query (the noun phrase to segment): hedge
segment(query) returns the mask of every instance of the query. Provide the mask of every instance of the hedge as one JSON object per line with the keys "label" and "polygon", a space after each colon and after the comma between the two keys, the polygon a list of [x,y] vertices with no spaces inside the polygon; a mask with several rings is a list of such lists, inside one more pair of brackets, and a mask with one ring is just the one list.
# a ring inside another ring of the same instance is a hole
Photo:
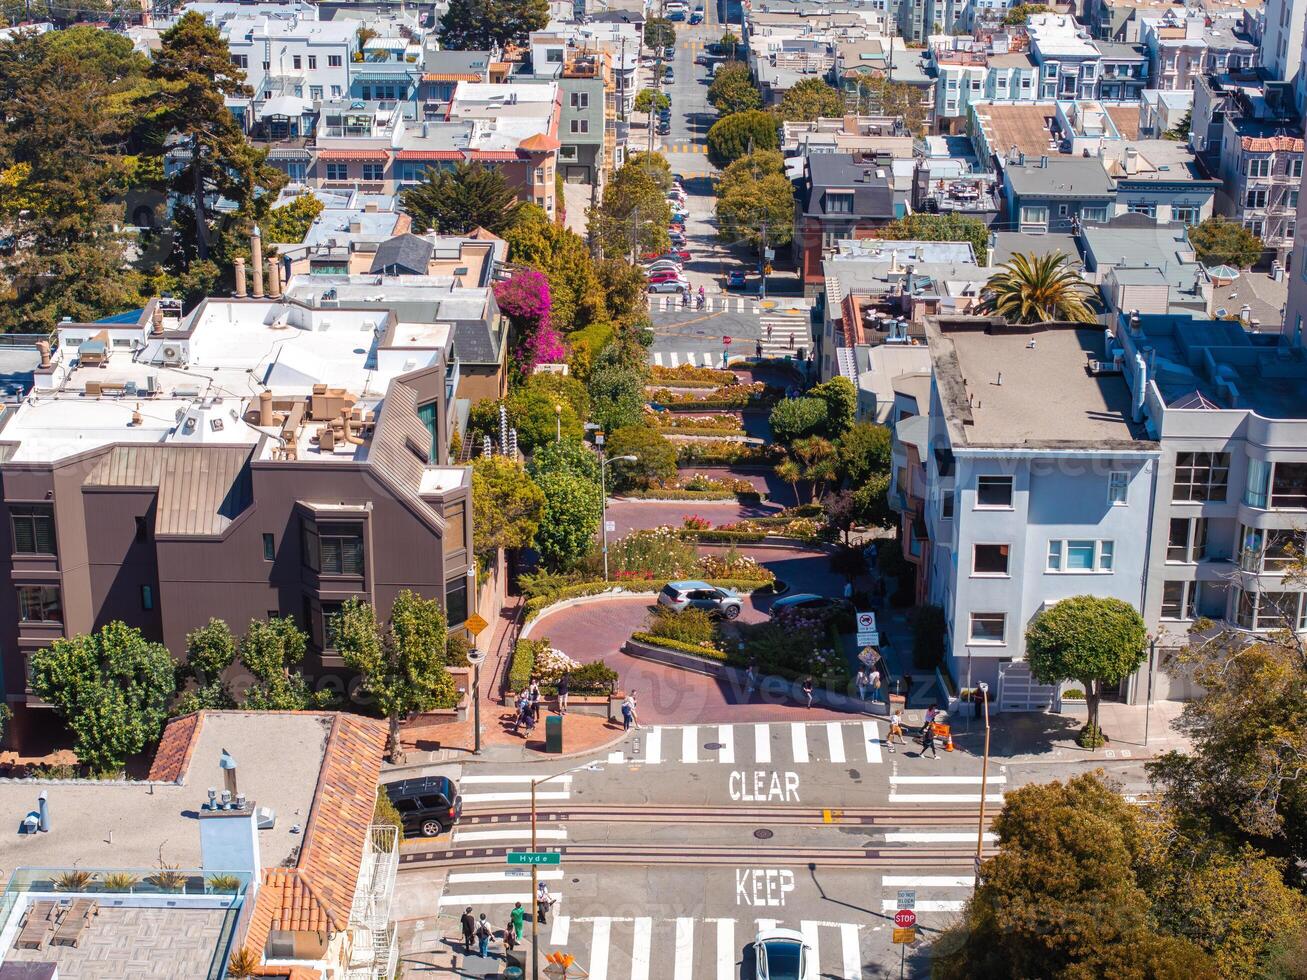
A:
{"label": "hedge", "polygon": [[740,531],[713,529],[700,530],[696,529],[682,528],[679,533],[685,536],[694,538],[703,543],[760,543],[764,541],[767,535],[763,532]]}
{"label": "hedge", "polygon": [[756,464],[776,458],[777,452],[774,446],[721,441],[715,442],[699,442],[676,443],[678,466],[705,465]]}
{"label": "hedge", "polygon": [[[524,623],[532,620],[546,607],[565,600],[601,594],[612,591],[627,593],[660,591],[668,582],[682,580],[678,579],[652,579],[636,583],[620,583],[599,581],[573,584],[529,599],[524,606]],[[707,584],[726,589],[732,589],[746,594],[771,585],[771,580],[763,581],[744,579],[706,579]]]}
{"label": "hedge", "polygon": [[514,649],[507,677],[507,688],[512,691],[517,692],[524,690],[529,684],[534,668],[536,641],[528,639],[518,641]]}
{"label": "hedge", "polygon": [[631,634],[631,639],[638,642],[689,654],[705,659],[726,662],[730,659],[726,653],[717,649],[679,641],[640,631]]}
{"label": "hedge", "polygon": [[657,431],[668,437],[681,436],[688,436],[716,438],[726,441],[733,441],[747,437],[747,432],[742,428],[731,429],[706,426],[675,426],[655,425]]}
{"label": "hedge", "polygon": [[660,410],[671,412],[702,412],[706,410],[740,410],[769,407],[780,400],[778,395],[761,395],[741,398],[707,399],[679,402],[656,400]]}
{"label": "hedge", "polygon": [[[569,682],[569,695],[587,696],[594,695],[608,696],[612,694],[618,682],[618,672],[601,661],[594,661],[579,666],[568,672]],[[556,684],[541,684],[542,695],[554,696],[558,693]]]}
{"label": "hedge", "polygon": [[721,387],[724,382],[716,380],[701,380],[663,377],[655,375],[650,383],[645,385],[646,389],[691,389],[696,388],[715,389]]}
{"label": "hedge", "polygon": [[735,491],[721,490],[693,491],[676,488],[655,488],[647,490],[635,490],[623,492],[620,496],[629,499],[682,500],[729,500],[737,498]]}

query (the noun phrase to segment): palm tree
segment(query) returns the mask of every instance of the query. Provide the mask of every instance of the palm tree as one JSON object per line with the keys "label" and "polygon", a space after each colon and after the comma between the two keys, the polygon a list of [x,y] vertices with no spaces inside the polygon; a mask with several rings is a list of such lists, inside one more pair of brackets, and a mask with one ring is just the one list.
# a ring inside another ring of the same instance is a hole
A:
{"label": "palm tree", "polygon": [[1097,300],[1093,287],[1068,265],[1069,257],[1059,251],[1043,255],[1015,254],[1001,270],[990,277],[985,286],[979,311],[1000,315],[1012,323],[1030,324],[1054,321],[1093,323]]}
{"label": "palm tree", "polygon": [[802,477],[802,470],[797,462],[787,458],[774,466],[774,471],[777,476],[791,485],[795,496],[796,506],[801,505],[798,489],[798,482]]}

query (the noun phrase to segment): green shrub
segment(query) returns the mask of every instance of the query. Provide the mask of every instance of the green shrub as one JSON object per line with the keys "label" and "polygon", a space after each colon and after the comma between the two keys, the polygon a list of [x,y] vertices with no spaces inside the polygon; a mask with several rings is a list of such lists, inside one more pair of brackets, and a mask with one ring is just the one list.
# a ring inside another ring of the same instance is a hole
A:
{"label": "green shrub", "polygon": [[771,445],[762,445],[721,441],[715,442],[676,443],[678,465],[685,466],[710,464],[719,465],[764,465],[776,459],[778,449]]}
{"label": "green shrub", "polygon": [[446,644],[446,664],[450,667],[465,667],[469,666],[468,654],[472,647],[472,643],[463,632],[456,632],[449,635]]}
{"label": "green shrub", "polygon": [[774,440],[779,443],[788,445],[796,440],[822,431],[827,423],[827,403],[821,398],[801,397],[781,401],[773,409],[770,416],[770,423]]}
{"label": "green shrub", "polygon": [[773,621],[759,624],[751,624],[739,627],[744,646],[735,659],[740,663],[756,661],[761,672],[795,680],[811,675],[815,680],[827,685],[847,684],[848,668],[839,634],[831,625],[799,628]]}
{"label": "green shrub", "polygon": [[515,646],[507,678],[508,690],[519,692],[528,688],[533,672],[537,656],[549,647],[548,640],[520,639]]}
{"label": "green shrub", "polygon": [[691,643],[684,643],[677,640],[658,636],[647,632],[637,631],[632,634],[631,639],[635,641],[665,648],[720,662],[726,662],[729,658],[725,652],[713,648]]}
{"label": "green shrub", "polygon": [[746,531],[711,529],[702,530],[690,529],[682,529],[681,534],[704,543],[757,543],[765,541],[766,533],[762,531]]}
{"label": "green shrub", "polygon": [[[614,572],[644,575],[653,578],[672,579],[690,574],[698,557],[695,547],[671,528],[656,528],[634,531],[609,545],[609,567]],[[602,573],[603,565],[602,553],[596,545],[588,558],[587,567],[594,573]]]}
{"label": "green shrub", "polygon": [[1063,700],[1083,700],[1086,698],[1083,690],[1076,688],[1072,688],[1063,691],[1062,696]]}
{"label": "green shrub", "polygon": [[690,644],[709,645],[716,635],[716,627],[711,617],[704,609],[688,608],[678,613],[659,606],[650,614],[647,632],[653,635]]}
{"label": "green shrub", "polygon": [[629,491],[622,494],[626,499],[675,500],[688,500],[709,501],[737,499],[737,494],[732,491],[722,490],[700,491],[692,491],[679,488],[657,488],[648,490]]}
{"label": "green shrub", "polygon": [[[616,688],[618,680],[618,672],[601,661],[594,661],[580,666],[569,671],[569,695],[611,695]],[[557,683],[541,685],[542,694],[552,696],[557,694]]]}
{"label": "green shrub", "polygon": [[390,799],[384,787],[378,785],[374,808],[372,824],[394,826],[397,831],[399,843],[403,843],[404,838],[403,823],[401,815]]}
{"label": "green shrub", "polygon": [[[657,593],[666,585],[669,580],[650,578],[620,582],[591,581],[578,583],[528,600],[525,605],[524,622],[529,622],[538,616],[543,609],[559,601],[617,591]],[[733,589],[743,594],[747,594],[759,588],[769,587],[771,580],[743,579],[705,579],[707,583],[716,587]],[[526,675],[529,679],[530,672],[529,668]]]}
{"label": "green shrub", "polygon": [[944,611],[940,606],[929,605],[918,608],[913,615],[913,665],[920,669],[933,670],[943,662],[945,653],[946,631],[946,621]]}

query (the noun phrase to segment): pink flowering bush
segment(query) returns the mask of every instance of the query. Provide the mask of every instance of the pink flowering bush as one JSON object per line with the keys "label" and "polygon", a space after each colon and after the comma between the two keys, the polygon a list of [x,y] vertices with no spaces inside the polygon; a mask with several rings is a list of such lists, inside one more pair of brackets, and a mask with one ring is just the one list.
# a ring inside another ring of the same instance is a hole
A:
{"label": "pink flowering bush", "polygon": [[683,517],[683,527],[692,530],[707,530],[711,528],[711,522],[706,518],[696,515],[687,515]]}
{"label": "pink flowering bush", "polygon": [[527,376],[536,364],[561,362],[567,358],[567,348],[560,334],[550,325],[551,297],[548,281],[543,274],[533,269],[518,269],[508,281],[495,284],[494,290],[497,302],[501,310],[511,321],[513,328],[510,344],[514,368],[519,377]]}

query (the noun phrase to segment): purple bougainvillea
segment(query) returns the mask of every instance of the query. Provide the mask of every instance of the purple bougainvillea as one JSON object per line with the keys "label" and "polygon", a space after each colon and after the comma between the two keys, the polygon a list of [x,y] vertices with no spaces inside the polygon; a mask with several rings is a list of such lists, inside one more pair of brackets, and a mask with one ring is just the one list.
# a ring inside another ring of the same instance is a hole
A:
{"label": "purple bougainvillea", "polygon": [[510,279],[495,286],[495,296],[501,310],[511,321],[513,328],[510,339],[510,350],[515,368],[522,375],[529,374],[535,364],[563,361],[567,355],[567,348],[560,334],[550,325],[551,299],[548,281],[542,273],[532,269],[519,269]]}

